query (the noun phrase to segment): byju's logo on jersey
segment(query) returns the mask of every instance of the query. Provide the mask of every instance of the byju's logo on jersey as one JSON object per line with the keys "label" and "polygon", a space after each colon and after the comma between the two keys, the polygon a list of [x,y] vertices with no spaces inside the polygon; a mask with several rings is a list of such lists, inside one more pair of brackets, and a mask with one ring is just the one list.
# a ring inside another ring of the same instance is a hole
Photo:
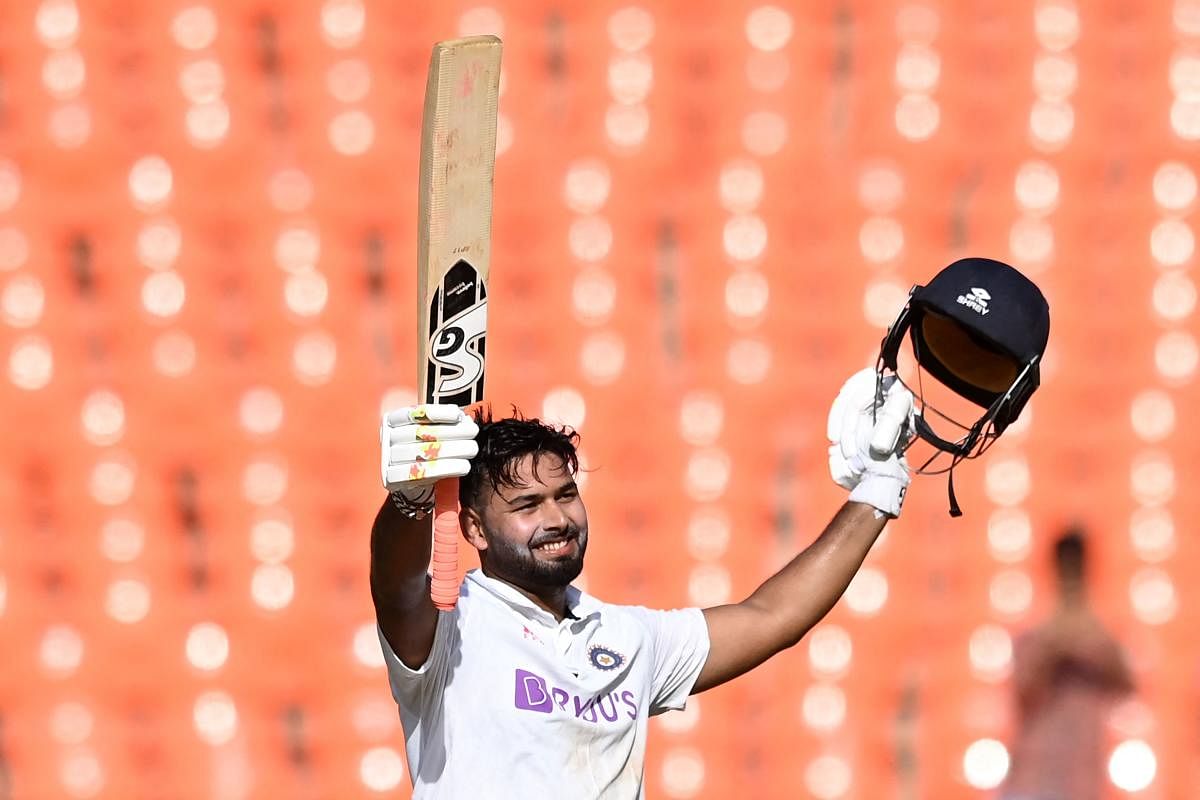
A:
{"label": "byju's logo on jersey", "polygon": [[566,716],[593,724],[614,723],[623,716],[630,720],[637,720],[639,708],[638,700],[632,691],[611,692],[591,697],[582,697],[565,689],[554,686],[538,674],[518,668],[515,672],[515,684],[514,707],[519,710],[544,714]]}
{"label": "byju's logo on jersey", "polygon": [[989,292],[984,289],[975,287],[970,289],[970,293],[958,296],[957,303],[965,306],[975,311],[981,315],[987,315],[990,311],[988,304],[992,298]]}
{"label": "byju's logo on jersey", "polygon": [[592,666],[599,670],[606,671],[615,670],[624,664],[625,660],[625,656],[609,648],[599,645],[593,645],[588,652],[589,660]]}

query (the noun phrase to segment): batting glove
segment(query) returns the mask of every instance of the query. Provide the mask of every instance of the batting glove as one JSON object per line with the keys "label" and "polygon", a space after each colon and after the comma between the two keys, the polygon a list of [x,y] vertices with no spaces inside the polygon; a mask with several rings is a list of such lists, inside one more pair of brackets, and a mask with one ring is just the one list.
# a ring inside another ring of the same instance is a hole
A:
{"label": "batting glove", "polygon": [[382,483],[399,509],[411,517],[419,519],[427,515],[433,506],[434,483],[443,478],[464,476],[470,471],[470,459],[478,454],[478,445],[474,440],[479,431],[478,425],[457,406],[428,404],[401,408],[383,414],[380,430]]}
{"label": "batting glove", "polygon": [[894,517],[899,515],[911,477],[902,453],[913,432],[913,397],[892,374],[880,379],[873,367],[854,374],[842,387],[831,408],[827,422],[830,472],[834,481],[851,492],[849,500],[869,504],[882,513]]}

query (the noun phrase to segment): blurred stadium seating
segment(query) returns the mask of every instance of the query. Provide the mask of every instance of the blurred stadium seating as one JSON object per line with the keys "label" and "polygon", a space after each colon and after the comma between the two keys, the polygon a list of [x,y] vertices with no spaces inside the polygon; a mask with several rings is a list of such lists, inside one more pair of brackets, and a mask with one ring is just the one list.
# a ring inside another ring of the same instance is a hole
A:
{"label": "blurred stadium seating", "polygon": [[1141,798],[1192,797],[1200,780],[1195,732],[1200,655],[1195,520],[1200,457],[1186,409],[1200,407],[1194,263],[1200,131],[1200,0],[646,2],[271,0],[13,0],[0,5],[0,638],[0,798],[339,798],[408,795],[403,743],[374,636],[367,580],[367,529],[381,498],[373,449],[379,409],[411,400],[418,130],[428,52],[434,40],[491,31],[507,41],[496,184],[489,392],[493,401],[580,427],[594,537],[586,586],[606,599],[666,607],[736,600],[815,535],[840,498],[824,465],[823,414],[842,377],[868,362],[909,287],[963,253],[999,256],[1033,275],[1051,299],[1054,329],[1042,388],[1027,416],[984,460],[958,470],[964,519],[947,519],[943,484],[925,478],[838,608],[800,647],[655,723],[647,769],[649,797],[982,798],[1007,769],[1011,637],[1037,619],[1051,600],[1045,548],[1060,524],[1082,520],[1098,535],[1095,596],[1105,620],[1132,650],[1141,693],[1111,719],[1111,780]]}

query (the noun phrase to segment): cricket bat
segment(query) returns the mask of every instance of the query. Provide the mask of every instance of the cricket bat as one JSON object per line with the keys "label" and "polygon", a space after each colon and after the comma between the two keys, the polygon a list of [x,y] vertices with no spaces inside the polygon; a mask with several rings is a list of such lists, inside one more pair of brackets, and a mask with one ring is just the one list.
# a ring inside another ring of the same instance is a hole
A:
{"label": "cricket bat", "polygon": [[[428,73],[422,126],[418,210],[418,385],[422,403],[467,405],[481,401],[484,387],[487,320],[487,282],[489,275],[493,185],[500,69],[502,42],[495,36],[474,36],[435,44]],[[440,480],[435,487],[431,595],[435,606],[446,611],[455,607],[459,592],[458,569],[458,478]]]}

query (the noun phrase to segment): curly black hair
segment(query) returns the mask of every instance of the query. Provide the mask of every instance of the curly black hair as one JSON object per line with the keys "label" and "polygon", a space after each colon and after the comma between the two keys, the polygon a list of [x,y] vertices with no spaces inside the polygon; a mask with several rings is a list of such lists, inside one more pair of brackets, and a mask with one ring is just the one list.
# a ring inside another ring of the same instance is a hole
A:
{"label": "curly black hair", "polygon": [[494,490],[504,487],[513,488],[520,486],[517,471],[521,461],[526,455],[533,454],[533,476],[538,477],[538,463],[543,455],[556,455],[574,476],[579,470],[577,447],[580,435],[568,427],[548,424],[536,418],[526,418],[515,406],[511,417],[494,419],[490,407],[480,407],[474,411],[473,416],[480,429],[476,439],[479,449],[478,455],[472,459],[470,472],[460,480],[460,502],[463,507],[478,508],[484,496],[484,487],[489,486]]}

